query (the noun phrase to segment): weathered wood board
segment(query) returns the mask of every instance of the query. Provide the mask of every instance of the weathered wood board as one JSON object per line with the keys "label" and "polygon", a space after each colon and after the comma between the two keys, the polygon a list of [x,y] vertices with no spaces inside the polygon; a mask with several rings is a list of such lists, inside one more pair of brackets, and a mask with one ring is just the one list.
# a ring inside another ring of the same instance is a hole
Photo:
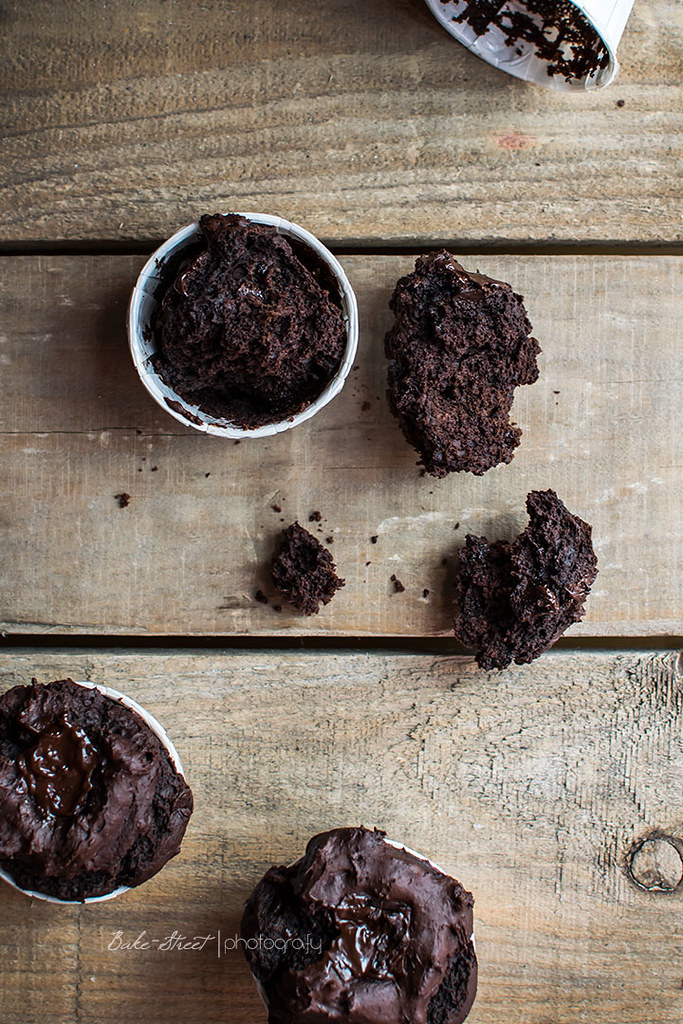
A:
{"label": "weathered wood board", "polygon": [[[126,302],[141,260],[133,257],[5,258],[0,286],[2,316],[0,434],[3,468],[0,531],[0,628],[10,632],[417,636],[447,635],[451,628],[448,567],[443,565],[468,533],[511,537],[525,524],[524,497],[533,488],[553,487],[572,511],[592,522],[600,572],[576,636],[677,634],[683,606],[680,410],[683,404],[681,373],[680,261],[675,258],[491,257],[465,262],[511,282],[523,294],[543,350],[539,383],[519,390],[513,412],[525,435],[513,461],[482,476],[458,473],[440,482],[423,476],[386,406],[382,338],[392,318],[386,303],[397,278],[412,267],[411,257],[346,257],[344,263],[361,302],[361,340],[358,362],[342,394],[313,420],[276,438],[233,443],[184,428],[155,405],[137,379],[127,349],[124,325]],[[297,518],[306,525],[313,511],[321,511],[320,537],[333,537],[333,552],[347,585],[319,615],[309,618],[272,609],[278,599],[267,579],[267,568],[279,529]],[[272,599],[267,607],[254,600],[259,587]],[[119,509],[115,494],[129,493],[130,506]],[[406,586],[404,594],[393,591],[392,574]]]}
{"label": "weathered wood board", "polygon": [[[509,278],[524,291],[545,350],[542,382],[521,392],[516,415],[525,428],[525,442],[512,464],[478,479],[457,477],[441,482],[423,479],[384,405],[381,339],[389,317],[384,305],[394,279],[411,264],[409,258],[346,260],[361,299],[364,338],[358,367],[342,397],[312,423],[271,442],[235,445],[185,431],[152,404],[133,375],[122,331],[123,298],[134,276],[133,259],[9,260],[8,310],[25,290],[31,298],[30,328],[10,336],[6,345],[4,437],[7,446],[5,620],[10,628],[70,628],[159,632],[286,631],[432,633],[449,628],[440,562],[468,530],[514,530],[528,488],[553,484],[570,506],[593,521],[604,571],[590,605],[593,623],[601,594],[606,608],[590,631],[657,631],[675,620],[680,585],[672,553],[680,543],[676,475],[676,337],[670,334],[678,261],[488,259],[486,269]],[[350,583],[317,620],[278,615],[252,601],[260,571],[281,523],[321,508],[323,534],[335,536],[335,554]],[[635,558],[644,515],[659,543]],[[643,578],[645,601],[635,614],[631,580]],[[409,588],[406,595],[395,595],[388,579],[395,570]],[[113,496],[120,490],[132,494],[130,508],[119,510]],[[648,284],[644,296],[633,288],[647,266]],[[656,571],[642,569],[653,555],[662,559]],[[619,545],[606,555],[601,533]],[[578,310],[573,289],[586,299]],[[555,317],[542,316],[552,302]],[[623,574],[607,587],[611,572]]]}
{"label": "weathered wood board", "polygon": [[207,209],[257,209],[297,219],[323,238],[343,243],[409,243],[426,240],[680,242],[680,194],[683,22],[680,0],[637,0],[620,48],[622,73],[615,86],[589,94],[565,95],[515,81],[471,55],[442,29],[421,0],[335,0],[327,3],[181,0],[108,0],[36,0],[3,3],[0,72],[2,123],[0,241],[161,238]]}
{"label": "weathered wood board", "polygon": [[[677,653],[550,654],[528,667],[486,675],[465,658],[396,655],[224,653],[190,655],[20,650],[0,657],[0,690],[37,676],[42,682],[68,674],[123,689],[159,717],[179,749],[197,802],[181,854],[148,884],[109,903],[73,909],[30,902],[4,885],[0,887],[0,1021],[4,1024],[111,1024],[114,1015],[127,1024],[252,1024],[266,1020],[241,953],[224,949],[237,930],[243,901],[266,867],[298,857],[311,833],[342,824],[373,824],[440,863],[473,891],[480,985],[470,1024],[679,1024],[683,1016],[680,951],[683,892],[642,891],[626,875],[632,843],[659,831],[683,848],[683,679]],[[187,937],[214,935],[202,951],[109,949],[141,935],[162,940],[176,932]],[[224,956],[216,957],[219,930]]]}

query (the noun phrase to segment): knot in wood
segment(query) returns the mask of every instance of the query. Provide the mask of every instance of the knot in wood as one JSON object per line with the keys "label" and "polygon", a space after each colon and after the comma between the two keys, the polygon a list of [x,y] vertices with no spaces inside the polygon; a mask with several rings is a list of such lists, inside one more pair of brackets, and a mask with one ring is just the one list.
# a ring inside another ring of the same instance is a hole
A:
{"label": "knot in wood", "polygon": [[636,884],[649,891],[671,892],[677,888],[683,879],[683,857],[678,847],[672,839],[665,837],[657,837],[644,840],[638,843],[631,854],[628,865],[630,874]]}

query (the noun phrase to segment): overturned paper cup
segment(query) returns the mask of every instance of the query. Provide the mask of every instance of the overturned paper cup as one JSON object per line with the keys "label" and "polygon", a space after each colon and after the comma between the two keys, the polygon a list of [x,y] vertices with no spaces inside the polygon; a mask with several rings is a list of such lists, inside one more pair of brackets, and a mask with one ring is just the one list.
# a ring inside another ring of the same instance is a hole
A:
{"label": "overturned paper cup", "polygon": [[[124,730],[119,734],[113,731],[109,734],[116,746],[116,754],[123,759],[125,753],[120,745],[122,735],[124,741],[147,730],[155,736],[168,756],[170,771],[160,762],[160,770],[164,775],[164,800],[171,805],[168,834],[161,836],[151,853],[152,863],[141,869],[138,878],[130,885],[119,885],[102,894],[70,899],[60,897],[19,883],[4,857],[0,877],[15,889],[30,897],[51,903],[71,905],[97,903],[113,899],[156,874],[172,856],[177,853],[192,810],[192,797],[177,750],[158,721],[133,699],[108,686],[70,680],[59,680],[75,693],[75,687],[95,691],[131,712],[119,718]],[[29,753],[20,755],[25,765],[30,761],[33,777],[31,785],[24,783],[24,799],[50,799],[50,810],[54,811],[58,796],[73,800],[74,786],[82,787],[90,758],[111,762],[113,747],[103,756],[71,711],[65,711],[49,729],[37,733],[38,745]],[[141,748],[128,764],[127,778],[122,781],[117,792],[116,774],[111,775],[103,800],[115,805],[118,800],[127,817],[131,813],[130,779],[138,782],[138,793],[144,786],[147,755],[153,759],[155,750],[153,743],[145,752]],[[96,821],[114,847],[122,838],[122,829],[117,830],[102,814]],[[73,832],[65,832],[62,838],[65,859],[74,855]],[[92,842],[97,830],[90,833],[84,822],[81,837],[84,844]],[[0,796],[5,767],[0,752]],[[52,813],[47,820],[58,821],[60,815]],[[131,854],[120,847],[121,858]],[[16,686],[10,693],[29,688]],[[142,845],[149,847],[150,842],[141,839]],[[81,812],[74,810],[73,819]],[[25,845],[27,837],[19,837]],[[140,813],[140,803],[135,810]]]}
{"label": "overturned paper cup", "polygon": [[512,76],[557,90],[590,90],[607,86],[615,79],[618,69],[616,51],[635,0],[478,0],[425,0],[432,12],[446,30],[479,57]]}
{"label": "overturned paper cup", "polygon": [[165,380],[159,365],[156,332],[156,318],[163,296],[177,278],[182,268],[197,257],[205,248],[199,223],[193,223],[181,229],[156,250],[142,269],[132,295],[128,313],[128,331],[131,354],[142,383],[158,404],[178,421],[203,432],[222,437],[239,439],[271,436],[292,428],[311,418],[334,398],[341,390],[355,359],[358,342],[358,309],[355,294],[339,261],[314,235],[298,225],[276,216],[258,213],[239,213],[233,215],[261,225],[268,225],[291,242],[293,248],[305,251],[333,283],[345,330],[345,344],[339,365],[318,393],[290,415],[274,416],[273,420],[252,426],[238,422],[226,415],[216,414],[185,398]]}

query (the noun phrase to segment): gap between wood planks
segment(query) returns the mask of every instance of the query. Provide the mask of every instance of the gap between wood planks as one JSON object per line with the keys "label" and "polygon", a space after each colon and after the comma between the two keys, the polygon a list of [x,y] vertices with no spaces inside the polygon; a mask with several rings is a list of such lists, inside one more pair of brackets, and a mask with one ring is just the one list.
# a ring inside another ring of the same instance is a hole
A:
{"label": "gap between wood planks", "polygon": [[[342,241],[320,237],[321,242],[339,256],[408,256],[439,248],[446,248],[461,255],[532,256],[683,256],[683,242],[634,241],[558,242],[551,240],[532,240],[524,242],[509,240],[485,240],[477,241],[452,239],[410,240],[394,243],[361,239],[349,239]],[[166,240],[160,237],[152,240],[57,240],[0,242],[0,257],[21,256],[149,256]]]}
{"label": "gap between wood planks", "polygon": [[[214,650],[219,649],[253,651],[308,651],[312,653],[333,651],[384,652],[409,655],[417,652],[468,657],[470,653],[453,638],[445,637],[428,638],[363,637],[277,636],[244,636],[215,635],[203,636],[167,635],[147,636],[120,634],[66,634],[47,632],[42,634],[30,633],[0,633],[0,648],[17,649],[37,648],[94,649],[112,648],[133,651]],[[570,638],[560,638],[550,650],[571,653],[591,651],[639,651],[650,650],[663,651],[680,649],[679,668],[683,675],[683,635],[638,637],[615,636]]]}

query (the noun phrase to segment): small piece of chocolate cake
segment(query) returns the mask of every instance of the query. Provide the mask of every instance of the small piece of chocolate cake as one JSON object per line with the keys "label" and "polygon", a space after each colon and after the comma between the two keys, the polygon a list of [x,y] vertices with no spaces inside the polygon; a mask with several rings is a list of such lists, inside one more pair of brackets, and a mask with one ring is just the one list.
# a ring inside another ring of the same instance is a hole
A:
{"label": "small piece of chocolate cake", "polygon": [[597,574],[597,562],[591,542],[591,526],[569,512],[553,490],[529,492],[526,503],[530,521],[524,532],[511,542],[501,541],[491,543],[485,538],[467,535],[465,548],[460,551],[460,563],[455,584],[457,612],[454,623],[456,637],[466,646],[476,651],[476,661],[483,669],[504,668],[513,661],[520,664],[532,661],[551,646],[571,624],[582,619],[586,597]]}
{"label": "small piece of chocolate cake", "polygon": [[299,611],[307,615],[318,613],[321,604],[328,604],[337,590],[344,586],[345,580],[338,577],[335,571],[336,567],[331,554],[311,533],[295,522],[282,532],[278,549],[272,562],[272,577],[274,584],[283,597]]}
{"label": "small piece of chocolate cake", "polygon": [[417,258],[414,272],[398,281],[390,303],[397,320],[384,341],[388,360],[388,401],[408,442],[416,449],[427,472],[439,478],[455,471],[467,471],[480,475],[497,464],[510,462],[522,432],[508,420],[516,386],[533,383],[538,377],[536,358],[540,348],[531,331],[522,299],[508,284],[467,272],[446,249]]}
{"label": "small piece of chocolate cake", "polygon": [[163,296],[155,324],[157,344],[156,368],[163,380],[185,400],[197,405],[207,414],[225,418],[247,429],[295,415],[320,395],[339,368],[347,340],[339,293],[331,273],[313,250],[279,234],[273,226],[259,224],[239,215],[203,215],[199,222],[204,240],[203,251],[178,269]]}

